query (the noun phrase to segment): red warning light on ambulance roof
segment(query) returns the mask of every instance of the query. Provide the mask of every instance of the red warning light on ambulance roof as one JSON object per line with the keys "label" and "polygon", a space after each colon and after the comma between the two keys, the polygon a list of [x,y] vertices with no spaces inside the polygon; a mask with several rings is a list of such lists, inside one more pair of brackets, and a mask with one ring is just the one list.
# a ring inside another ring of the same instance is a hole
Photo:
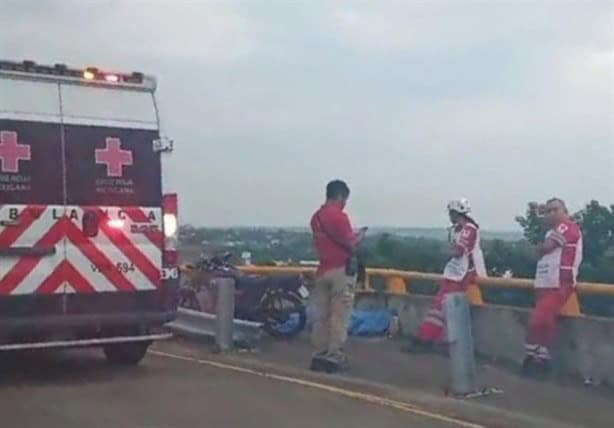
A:
{"label": "red warning light on ambulance roof", "polygon": [[21,73],[50,75],[53,76],[59,76],[72,79],[77,78],[94,82],[100,81],[116,85],[143,85],[155,90],[155,79],[152,77],[145,77],[143,73],[139,72],[126,73],[106,72],[95,67],[87,67],[83,69],[72,69],[63,64],[45,65],[38,64],[32,61],[15,62],[0,60],[0,71],[11,73],[16,72]]}
{"label": "red warning light on ambulance roof", "polygon": [[113,73],[101,73],[96,69],[91,67],[84,70],[82,75],[84,79],[89,80],[103,80],[110,83],[116,83],[120,82],[120,75]]}
{"label": "red warning light on ambulance roof", "polygon": [[107,74],[104,76],[104,80],[108,82],[116,83],[119,82],[119,76],[115,74]]}

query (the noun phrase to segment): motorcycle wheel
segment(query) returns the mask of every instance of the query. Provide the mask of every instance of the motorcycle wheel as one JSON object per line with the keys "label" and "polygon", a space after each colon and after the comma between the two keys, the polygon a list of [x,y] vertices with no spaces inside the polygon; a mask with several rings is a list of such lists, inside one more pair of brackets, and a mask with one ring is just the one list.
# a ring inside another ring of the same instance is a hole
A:
{"label": "motorcycle wheel", "polygon": [[266,295],[261,304],[263,324],[263,328],[268,334],[277,339],[284,340],[289,340],[294,338],[304,329],[306,322],[306,308],[299,296],[288,292],[277,292]]}

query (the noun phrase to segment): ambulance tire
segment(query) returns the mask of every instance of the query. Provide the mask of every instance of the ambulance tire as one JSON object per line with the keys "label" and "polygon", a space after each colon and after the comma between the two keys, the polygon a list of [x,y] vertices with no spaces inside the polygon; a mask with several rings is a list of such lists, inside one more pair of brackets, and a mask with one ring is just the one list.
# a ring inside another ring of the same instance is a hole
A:
{"label": "ambulance tire", "polygon": [[108,362],[114,365],[125,366],[134,366],[138,365],[145,355],[150,344],[149,342],[135,342],[133,343],[125,343],[108,345],[103,348],[103,350]]}

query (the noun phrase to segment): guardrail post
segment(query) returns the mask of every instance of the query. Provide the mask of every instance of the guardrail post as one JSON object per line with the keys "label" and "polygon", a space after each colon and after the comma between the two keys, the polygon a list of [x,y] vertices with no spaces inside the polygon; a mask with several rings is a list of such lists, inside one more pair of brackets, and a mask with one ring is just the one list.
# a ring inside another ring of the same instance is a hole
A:
{"label": "guardrail post", "polygon": [[386,281],[387,291],[394,294],[406,294],[407,292],[406,284],[403,278],[398,276],[388,276]]}
{"label": "guardrail post", "polygon": [[581,311],[578,297],[577,292],[573,292],[569,297],[560,312],[561,315],[571,317],[581,317],[582,315]]}
{"label": "guardrail post", "polygon": [[233,334],[234,306],[235,308],[234,295],[235,281],[231,278],[216,278],[213,285],[217,288],[217,308],[216,315],[215,342],[219,351],[223,352],[231,350],[233,346]]}
{"label": "guardrail post", "polygon": [[475,283],[471,283],[468,287],[466,291],[466,295],[468,300],[471,305],[475,305],[479,306],[484,304],[482,293],[480,287]]}
{"label": "guardrail post", "polygon": [[445,299],[445,305],[450,361],[450,389],[453,394],[458,395],[464,395],[472,393],[477,390],[477,379],[472,332],[470,309],[465,293],[449,293]]}

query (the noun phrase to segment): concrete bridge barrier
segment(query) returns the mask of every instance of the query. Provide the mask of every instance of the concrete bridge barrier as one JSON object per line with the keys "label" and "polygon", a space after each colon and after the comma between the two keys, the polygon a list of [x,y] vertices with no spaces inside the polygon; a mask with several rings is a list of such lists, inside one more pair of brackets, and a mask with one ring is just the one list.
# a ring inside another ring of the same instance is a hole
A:
{"label": "concrete bridge barrier", "polygon": [[[604,382],[614,386],[614,319],[583,316],[585,317],[562,317],[560,325],[560,338],[554,350],[554,366],[557,373],[583,379],[590,378],[597,382]],[[524,343],[530,309],[492,305],[472,306],[472,325],[476,352],[482,357],[490,361],[518,366],[524,356]],[[356,298],[356,307],[362,309],[381,309],[386,308],[397,311],[399,318],[401,335],[408,336],[416,334],[420,324],[431,304],[431,296],[425,296],[370,292],[358,292]]]}
{"label": "concrete bridge barrier", "polygon": [[[602,382],[614,386],[614,318],[597,317],[583,313],[580,301],[584,298],[612,301],[614,297],[614,284],[578,283],[577,292],[573,294],[561,312],[560,332],[557,346],[553,349],[554,357],[553,365],[559,374]],[[528,279],[481,278],[467,290],[467,297],[472,306],[472,325],[476,352],[482,357],[494,362],[518,366],[524,357],[524,341],[531,308],[499,305],[485,302],[484,291],[507,290],[532,294],[532,280]],[[357,292],[356,306],[361,309],[394,309],[399,315],[401,334],[409,336],[415,334],[431,303],[432,297],[416,294],[419,285],[425,282],[436,283],[443,278],[437,274],[386,269],[370,268],[366,272],[366,279]],[[315,268],[292,266],[245,266],[241,269],[248,273],[267,275],[298,273],[313,275]],[[372,287],[378,279],[383,288]]]}

